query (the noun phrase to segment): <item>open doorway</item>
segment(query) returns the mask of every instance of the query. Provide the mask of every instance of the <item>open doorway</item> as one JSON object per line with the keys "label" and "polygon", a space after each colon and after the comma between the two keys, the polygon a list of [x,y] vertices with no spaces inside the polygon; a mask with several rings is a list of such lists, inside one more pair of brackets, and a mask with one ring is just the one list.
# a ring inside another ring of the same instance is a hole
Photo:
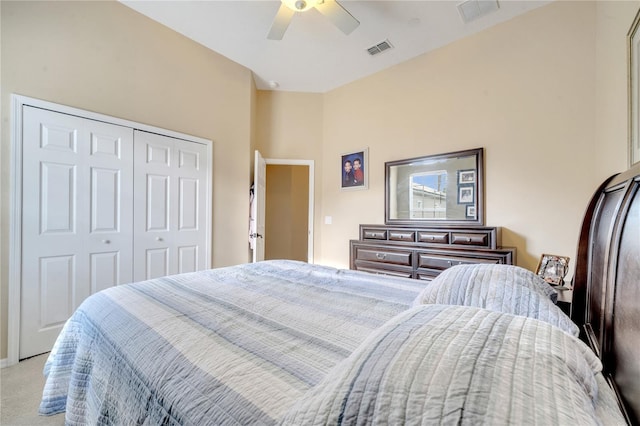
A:
{"label": "open doorway", "polygon": [[309,167],[305,165],[271,164],[267,161],[266,178],[265,219],[265,260],[276,259],[284,259],[304,261],[308,261],[309,223]]}
{"label": "open doorway", "polygon": [[252,222],[253,262],[268,259],[282,259],[299,260],[313,263],[314,234],[313,230],[314,218],[314,160],[264,159],[256,149],[255,154],[255,190],[252,205]]}

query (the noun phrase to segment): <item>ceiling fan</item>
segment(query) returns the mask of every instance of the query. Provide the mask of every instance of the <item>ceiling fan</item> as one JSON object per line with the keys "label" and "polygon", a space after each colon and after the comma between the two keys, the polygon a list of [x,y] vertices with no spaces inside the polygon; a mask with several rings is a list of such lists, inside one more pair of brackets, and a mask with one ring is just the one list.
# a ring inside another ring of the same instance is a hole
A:
{"label": "ceiling fan", "polygon": [[360,23],[350,13],[334,0],[281,0],[281,4],[268,35],[267,38],[271,40],[281,40],[291,20],[296,12],[303,12],[313,8],[317,10],[330,20],[333,24],[346,34],[350,34]]}

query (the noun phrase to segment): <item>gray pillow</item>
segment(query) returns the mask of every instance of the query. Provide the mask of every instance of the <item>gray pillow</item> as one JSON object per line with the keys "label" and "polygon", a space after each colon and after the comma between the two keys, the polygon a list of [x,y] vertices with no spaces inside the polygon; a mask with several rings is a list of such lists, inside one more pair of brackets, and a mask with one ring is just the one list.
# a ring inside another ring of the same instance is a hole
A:
{"label": "gray pillow", "polygon": [[459,265],[446,270],[433,280],[414,300],[414,305],[425,304],[442,304],[480,307],[489,310],[534,318],[547,322],[574,336],[579,335],[579,328],[552,302],[552,297],[557,295],[553,289],[542,279],[526,269],[510,265]]}

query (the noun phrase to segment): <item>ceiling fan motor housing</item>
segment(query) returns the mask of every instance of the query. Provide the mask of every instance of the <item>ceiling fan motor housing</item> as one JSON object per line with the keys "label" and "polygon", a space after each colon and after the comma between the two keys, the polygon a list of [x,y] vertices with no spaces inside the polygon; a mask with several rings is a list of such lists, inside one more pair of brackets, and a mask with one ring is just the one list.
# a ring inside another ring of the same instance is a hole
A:
{"label": "ceiling fan motor housing", "polygon": [[346,35],[350,34],[359,25],[359,21],[355,18],[335,0],[281,0],[281,5],[272,25],[267,38],[271,40],[281,40],[293,16],[298,12],[303,12],[315,7],[320,13],[326,17]]}

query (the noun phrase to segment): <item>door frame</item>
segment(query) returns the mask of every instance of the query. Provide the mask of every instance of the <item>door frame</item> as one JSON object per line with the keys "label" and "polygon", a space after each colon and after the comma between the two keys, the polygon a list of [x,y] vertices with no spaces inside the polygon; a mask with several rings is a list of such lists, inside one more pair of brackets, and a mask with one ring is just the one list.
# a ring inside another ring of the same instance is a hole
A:
{"label": "door frame", "polygon": [[[19,356],[21,305],[22,229],[22,112],[25,105],[57,112],[145,131],[203,144],[207,146],[207,161],[209,165],[207,175],[208,192],[206,213],[206,217],[211,218],[212,210],[213,142],[208,139],[160,128],[64,105],[16,94],[11,94],[10,122],[11,158],[10,172],[9,229],[8,299],[7,320],[7,358],[2,360],[0,367],[4,368],[19,363]],[[212,221],[208,220],[205,226],[205,232],[210,236],[206,241],[207,261],[205,268],[210,268],[211,256],[212,232]]]}
{"label": "door frame", "polygon": [[313,265],[314,257],[314,197],[314,190],[315,186],[314,179],[315,172],[314,171],[314,160],[277,159],[265,158],[266,165],[283,165],[304,166],[308,166],[309,179],[309,187],[308,191],[309,195],[308,214],[308,251],[307,262]]}

